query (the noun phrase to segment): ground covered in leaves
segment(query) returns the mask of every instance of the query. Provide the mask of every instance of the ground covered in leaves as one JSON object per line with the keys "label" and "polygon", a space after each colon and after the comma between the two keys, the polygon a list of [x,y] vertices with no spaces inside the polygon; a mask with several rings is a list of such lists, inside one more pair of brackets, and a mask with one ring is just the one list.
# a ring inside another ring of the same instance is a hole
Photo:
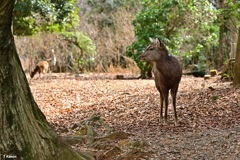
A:
{"label": "ground covered in leaves", "polygon": [[[83,125],[87,125],[86,134],[89,140],[86,143],[72,139],[76,142],[71,145],[76,149],[88,151],[94,154],[95,159],[141,159],[178,159],[240,159],[240,88],[234,88],[230,82],[221,82],[218,77],[207,80],[184,75],[180,84],[177,99],[177,110],[179,121],[177,126],[174,125],[173,111],[170,103],[168,115],[168,124],[163,125],[158,122],[159,118],[160,96],[154,85],[154,80],[131,79],[131,75],[125,73],[123,81],[115,79],[116,74],[85,74],[81,75],[63,74],[49,74],[40,79],[36,78],[28,80],[34,97],[37,103],[49,122],[60,135],[64,137],[77,137],[83,134]],[[109,139],[113,136],[118,136],[123,135],[117,142],[114,138],[114,146],[108,141],[109,146],[105,145],[103,150],[100,140],[104,136]],[[98,125],[103,127],[97,130],[89,129],[93,127],[85,120],[97,114],[98,120]],[[93,139],[89,138],[89,135],[96,135]],[[89,143],[97,141],[98,139],[98,143]],[[105,133],[115,133],[115,135]]]}

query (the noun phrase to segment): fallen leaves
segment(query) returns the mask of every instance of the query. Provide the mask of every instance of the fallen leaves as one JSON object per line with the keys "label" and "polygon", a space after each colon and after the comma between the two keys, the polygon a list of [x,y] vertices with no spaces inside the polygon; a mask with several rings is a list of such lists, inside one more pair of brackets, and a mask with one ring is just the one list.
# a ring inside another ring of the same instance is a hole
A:
{"label": "fallen leaves", "polygon": [[[135,134],[135,138],[147,140],[151,144],[150,146],[156,153],[156,157],[166,159],[172,159],[186,156],[195,159],[203,159],[207,157],[198,152],[210,147],[209,151],[207,151],[208,157],[214,157],[214,152],[218,157],[221,150],[223,152],[222,157],[229,155],[220,144],[227,141],[227,151],[236,154],[235,150],[239,148],[239,141],[240,137],[239,133],[240,115],[240,89],[232,87],[229,82],[221,82],[217,79],[204,80],[201,78],[195,78],[188,76],[183,77],[179,87],[179,91],[177,97],[177,111],[180,123],[176,126],[174,125],[172,105],[169,105],[168,124],[166,125],[159,124],[159,119],[160,97],[158,92],[155,87],[154,80],[115,80],[113,74],[95,74],[81,75],[76,78],[74,75],[58,74],[52,80],[51,76],[40,79],[35,79],[31,81],[31,89],[37,103],[42,111],[58,133],[63,136],[68,136],[73,135],[81,129],[76,125],[83,121],[94,113],[100,113],[101,118],[110,126],[117,130]],[[224,141],[221,140],[222,136],[233,130],[238,132],[232,134]],[[231,149],[230,142],[231,142],[236,149]],[[213,138],[215,142],[211,142],[211,138]],[[217,147],[220,147],[218,151]]]}

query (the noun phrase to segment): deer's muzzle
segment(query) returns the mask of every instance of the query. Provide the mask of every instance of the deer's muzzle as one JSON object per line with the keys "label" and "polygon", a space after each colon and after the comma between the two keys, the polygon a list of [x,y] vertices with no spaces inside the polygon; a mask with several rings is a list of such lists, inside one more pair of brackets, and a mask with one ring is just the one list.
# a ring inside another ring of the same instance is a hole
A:
{"label": "deer's muzzle", "polygon": [[139,61],[140,60],[144,61],[145,59],[145,57],[142,53],[139,57]]}

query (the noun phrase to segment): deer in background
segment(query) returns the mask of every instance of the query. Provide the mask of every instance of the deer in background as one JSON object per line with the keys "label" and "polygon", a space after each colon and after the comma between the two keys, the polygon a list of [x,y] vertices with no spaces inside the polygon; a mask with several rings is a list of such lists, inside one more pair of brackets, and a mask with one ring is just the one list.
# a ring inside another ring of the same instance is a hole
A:
{"label": "deer in background", "polygon": [[175,124],[177,124],[178,118],[177,120],[176,103],[176,97],[178,89],[179,84],[182,76],[182,67],[178,60],[174,57],[170,55],[164,43],[160,41],[157,39],[152,39],[150,38],[151,43],[144,52],[139,57],[139,59],[150,63],[153,69],[155,84],[156,87],[160,94],[160,100],[161,104],[160,113],[160,122],[164,121],[163,120],[162,113],[163,115],[163,102],[165,102],[164,123],[167,123],[167,119],[168,103],[169,89],[171,92],[172,100],[174,112]]}
{"label": "deer in background", "polygon": [[40,61],[36,66],[34,70],[34,72],[33,70],[30,74],[30,76],[32,79],[37,72],[39,73],[39,77],[42,77],[42,74],[44,74],[48,72],[49,68],[49,63],[46,61]]}

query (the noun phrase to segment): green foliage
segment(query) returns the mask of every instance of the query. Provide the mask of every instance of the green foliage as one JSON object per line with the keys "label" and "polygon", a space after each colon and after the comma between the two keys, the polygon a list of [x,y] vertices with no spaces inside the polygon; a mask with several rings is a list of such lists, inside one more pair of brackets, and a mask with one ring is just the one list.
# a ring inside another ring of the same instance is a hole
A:
{"label": "green foliage", "polygon": [[225,21],[227,19],[230,19],[232,17],[236,17],[238,20],[238,26],[240,23],[240,1],[232,0],[226,0],[224,6],[224,8],[223,9],[219,9],[219,11],[222,15],[223,13],[225,17]]}
{"label": "green foliage", "polygon": [[91,39],[82,33],[80,32],[64,32],[63,37],[64,35],[64,39],[70,42],[80,49],[80,52],[74,51],[71,52],[75,54],[77,67],[82,69],[83,68],[88,68],[93,65],[95,56],[96,54],[96,48],[94,44]]}
{"label": "green foliage", "polygon": [[142,0],[143,9],[136,17],[133,22],[135,30],[136,41],[131,45],[127,48],[127,55],[132,58],[136,61],[141,70],[143,70],[147,67],[139,61],[137,57],[141,54],[146,47],[149,42],[149,37],[158,38],[166,43],[170,52],[179,55],[184,56],[190,59],[195,55],[198,57],[203,54],[203,57],[208,57],[203,53],[208,53],[217,42],[218,29],[214,26],[214,22],[217,14],[210,4],[205,0],[195,1],[179,0],[153,0]]}
{"label": "green foliage", "polygon": [[14,10],[13,29],[15,35],[22,35],[20,36],[28,35],[32,35],[37,33],[41,31],[44,32],[44,31],[55,32],[62,32],[66,30],[70,30],[71,29],[79,24],[78,9],[76,5],[76,0],[51,0],[53,1],[45,0],[20,0],[16,2]]}
{"label": "green foliage", "polygon": [[143,52],[146,47],[146,42],[142,41],[144,42],[140,43],[136,41],[131,44],[133,45],[128,46],[126,50],[126,54],[127,56],[132,58],[135,62],[137,62],[138,67],[140,68],[142,73],[143,73],[143,77],[145,77],[146,74],[148,69],[149,69],[149,65],[146,65],[145,62],[139,61],[139,58],[138,58],[141,53]]}
{"label": "green foliage", "polygon": [[[168,25],[172,19],[173,19],[178,15],[173,12],[172,8],[173,8],[177,5],[170,7],[171,2],[173,1],[164,1],[161,3],[156,1],[154,2],[146,0],[142,0],[143,9],[140,13],[136,15],[136,17],[133,22],[133,24],[135,28],[135,35],[137,39],[132,45],[128,47],[126,52],[127,56],[128,56],[134,59],[137,63],[139,67],[143,72],[145,75],[145,72],[149,67],[145,65],[145,64],[138,60],[138,56],[143,52],[149,42],[149,37],[156,38],[158,38],[165,42],[168,46],[175,46],[174,43],[178,43],[180,40],[178,36],[179,35],[177,31],[173,28],[168,27]],[[169,40],[171,31],[171,35],[176,35],[171,42],[171,44]]]}

